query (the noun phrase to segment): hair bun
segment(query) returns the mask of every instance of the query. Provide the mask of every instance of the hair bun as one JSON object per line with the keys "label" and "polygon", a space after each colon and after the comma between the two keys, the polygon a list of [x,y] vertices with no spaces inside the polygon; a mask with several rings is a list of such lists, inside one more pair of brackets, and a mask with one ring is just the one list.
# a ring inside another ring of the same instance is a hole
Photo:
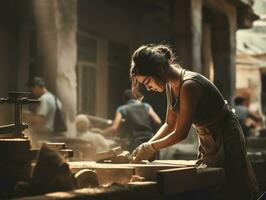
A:
{"label": "hair bun", "polygon": [[170,48],[164,45],[163,46],[159,46],[158,49],[163,55],[164,53],[164,55],[167,60],[171,60],[172,56],[172,52]]}

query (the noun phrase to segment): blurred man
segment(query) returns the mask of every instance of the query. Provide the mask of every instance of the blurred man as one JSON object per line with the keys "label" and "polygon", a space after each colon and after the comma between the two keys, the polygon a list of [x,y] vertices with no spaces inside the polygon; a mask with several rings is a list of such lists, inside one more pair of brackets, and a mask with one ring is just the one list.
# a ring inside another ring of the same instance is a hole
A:
{"label": "blurred man", "polygon": [[[261,122],[262,118],[251,112],[245,104],[246,103],[246,99],[242,97],[238,96],[239,97],[235,97],[234,101],[235,107],[234,107],[236,115],[238,116],[239,122],[243,130],[243,132],[245,136],[246,137],[251,135],[251,129],[259,122]],[[247,123],[247,120],[251,120],[251,123]]]}
{"label": "blurred man", "polygon": [[[142,103],[136,100],[130,89],[124,91],[123,98],[123,102],[126,104],[118,107],[116,113],[112,126],[106,129],[101,133],[106,136],[119,136],[126,139],[128,143],[124,148],[131,152],[133,150],[140,144],[149,140],[153,135],[155,131],[153,127],[159,127],[161,124],[161,120],[150,105],[147,103]],[[121,133],[118,135],[119,129]],[[123,121],[124,118],[124,123]]]}
{"label": "blurred man", "polygon": [[101,134],[90,131],[90,122],[86,115],[82,114],[78,115],[77,115],[75,119],[75,124],[77,132],[77,137],[88,141],[92,144],[94,152],[100,152],[110,150],[115,143],[114,141],[104,138]]}
{"label": "blurred man", "polygon": [[34,97],[35,98],[40,100],[40,104],[38,105],[36,110],[27,114],[25,117],[26,121],[29,125],[31,130],[31,136],[33,141],[33,146],[36,145],[39,140],[50,140],[53,138],[54,134],[54,120],[56,108],[56,100],[57,102],[58,107],[62,108],[62,105],[60,101],[50,92],[46,88],[44,80],[40,77],[35,77],[27,83],[31,92]]}

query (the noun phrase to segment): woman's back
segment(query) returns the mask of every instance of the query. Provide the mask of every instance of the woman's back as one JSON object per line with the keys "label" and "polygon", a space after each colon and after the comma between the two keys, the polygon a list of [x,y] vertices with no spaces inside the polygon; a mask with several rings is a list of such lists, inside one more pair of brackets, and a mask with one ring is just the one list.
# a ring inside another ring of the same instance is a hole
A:
{"label": "woman's back", "polygon": [[203,90],[203,95],[199,102],[197,106],[195,118],[194,117],[193,123],[204,122],[215,116],[223,106],[225,104],[224,99],[222,95],[215,85],[205,77],[198,73],[189,71],[185,71],[184,77],[183,78],[183,82],[187,80],[193,80],[200,84],[202,86]]}
{"label": "woman's back", "polygon": [[[184,82],[188,80],[192,80],[199,84],[202,88],[203,94],[198,103],[193,121],[194,124],[205,122],[207,121],[216,115],[223,106],[225,104],[224,99],[222,95],[214,84],[206,78],[200,74],[199,73],[183,70],[182,69],[181,82],[181,87]],[[172,109],[177,111],[178,113],[179,103],[175,104],[177,105],[173,105]],[[172,95],[168,93],[174,93],[168,90],[172,88],[168,86],[167,91],[169,97],[168,98],[170,99]],[[170,100],[170,102],[175,102],[175,100]],[[178,100],[179,102],[180,96],[179,95],[177,102]]]}

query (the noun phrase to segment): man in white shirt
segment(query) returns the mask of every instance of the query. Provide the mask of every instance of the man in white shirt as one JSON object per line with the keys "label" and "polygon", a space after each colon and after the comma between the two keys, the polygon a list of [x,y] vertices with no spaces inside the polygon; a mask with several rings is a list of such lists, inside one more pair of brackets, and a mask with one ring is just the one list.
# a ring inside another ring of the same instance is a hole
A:
{"label": "man in white shirt", "polygon": [[[26,116],[26,121],[29,125],[32,140],[33,144],[37,144],[39,140],[51,140],[51,139],[54,135],[54,120],[56,108],[56,100],[54,95],[50,92],[46,88],[44,80],[40,77],[35,77],[27,83],[34,98],[39,99],[40,103],[37,107],[36,111],[32,112],[27,115]],[[62,106],[61,102],[57,99],[57,103],[60,108],[62,108]]]}

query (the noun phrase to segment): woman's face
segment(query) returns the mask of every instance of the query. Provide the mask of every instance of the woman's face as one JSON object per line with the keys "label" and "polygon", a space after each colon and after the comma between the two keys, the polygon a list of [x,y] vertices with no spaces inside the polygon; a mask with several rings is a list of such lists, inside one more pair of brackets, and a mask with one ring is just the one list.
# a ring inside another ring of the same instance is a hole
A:
{"label": "woman's face", "polygon": [[165,86],[157,83],[153,77],[149,76],[136,75],[136,80],[140,83],[144,85],[148,91],[153,90],[151,91],[162,92],[165,90]]}

